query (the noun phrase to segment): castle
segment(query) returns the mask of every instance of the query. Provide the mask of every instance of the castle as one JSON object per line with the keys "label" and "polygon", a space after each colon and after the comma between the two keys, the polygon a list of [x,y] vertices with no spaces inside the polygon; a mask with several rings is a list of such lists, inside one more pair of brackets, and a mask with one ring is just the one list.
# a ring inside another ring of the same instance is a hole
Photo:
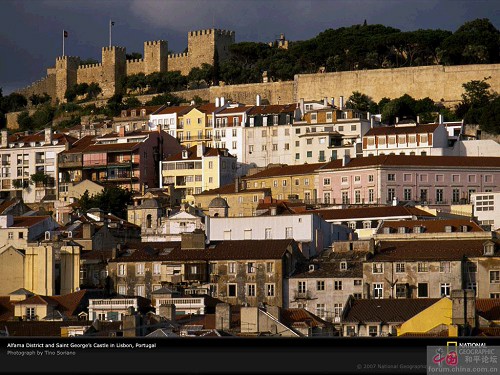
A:
{"label": "castle", "polygon": [[47,69],[47,76],[29,86],[18,91],[27,97],[36,94],[40,95],[46,93],[55,100],[64,101],[64,96],[67,89],[75,84],[97,82],[101,88],[103,97],[108,98],[121,90],[122,79],[127,76],[139,73],[149,74],[156,72],[179,71],[184,75],[188,74],[192,68],[200,66],[204,63],[213,64],[214,55],[217,50],[219,60],[223,61],[229,57],[229,46],[235,42],[235,32],[217,29],[208,29],[204,30],[192,31],[188,33],[188,53],[168,54],[168,42],[163,40],[144,42],[144,53],[142,59],[126,60],[126,48],[113,46],[102,48],[102,58],[100,64],[80,65],[80,57],[66,56],[57,57],[55,66]]}

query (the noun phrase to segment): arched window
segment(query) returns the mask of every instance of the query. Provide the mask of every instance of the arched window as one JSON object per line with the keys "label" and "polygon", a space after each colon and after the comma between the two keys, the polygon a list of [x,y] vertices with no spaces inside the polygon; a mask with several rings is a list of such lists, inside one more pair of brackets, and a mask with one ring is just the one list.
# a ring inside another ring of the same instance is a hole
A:
{"label": "arched window", "polygon": [[151,228],[152,224],[152,216],[150,213],[148,216],[147,214],[146,221],[146,226],[147,228]]}

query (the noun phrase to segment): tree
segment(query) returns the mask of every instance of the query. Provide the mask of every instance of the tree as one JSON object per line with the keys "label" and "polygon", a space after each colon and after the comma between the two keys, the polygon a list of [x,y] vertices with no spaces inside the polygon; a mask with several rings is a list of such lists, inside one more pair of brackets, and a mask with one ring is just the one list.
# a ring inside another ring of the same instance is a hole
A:
{"label": "tree", "polygon": [[86,65],[92,65],[100,63],[97,60],[93,58],[89,58],[81,60],[80,61],[79,66]]}
{"label": "tree", "polygon": [[138,52],[133,52],[130,54],[126,54],[126,60],[135,60],[142,59],[142,54]]}
{"label": "tree", "polygon": [[479,122],[481,130],[489,133],[496,134],[496,135],[500,134],[500,96],[496,96],[484,109],[481,115]]}
{"label": "tree", "polygon": [[46,93],[45,93],[41,95],[33,94],[29,97],[29,99],[32,105],[35,106],[49,102],[51,99],[51,97]]}
{"label": "tree", "polygon": [[36,110],[31,117],[33,122],[33,127],[36,129],[40,128],[45,127],[53,120],[55,111],[55,108],[49,105],[50,104],[45,104]]}
{"label": "tree", "polygon": [[132,108],[139,107],[143,104],[135,97],[128,97],[130,98],[126,98],[124,102],[124,108],[128,108],[126,109]]}
{"label": "tree", "polygon": [[123,101],[123,95],[118,93],[119,94],[114,94],[107,102],[107,109],[108,115],[112,116],[116,116],[120,113],[122,108],[123,108],[122,99]]}
{"label": "tree", "polygon": [[374,113],[378,112],[378,107],[376,103],[368,96],[357,91],[354,91],[352,95],[348,99],[346,103],[346,108],[353,109],[365,112],[369,112]]}
{"label": "tree", "polygon": [[486,81],[491,77],[486,77],[482,80],[473,80],[463,84],[464,92],[462,95],[462,100],[456,108],[455,112],[459,117],[463,118],[465,122],[472,124],[479,124],[485,109],[496,94],[489,92],[490,86]]}
{"label": "tree", "polygon": [[97,99],[97,97],[102,91],[102,90],[97,82],[93,82],[86,88],[87,99],[93,100]]}
{"label": "tree", "polygon": [[40,185],[41,183],[44,187],[47,186],[51,182],[52,178],[48,175],[42,172],[38,172],[36,173],[31,175],[30,179],[32,183]]}
{"label": "tree", "polygon": [[23,109],[27,106],[28,103],[26,98],[22,95],[17,93],[12,93],[7,96],[3,97],[1,101],[1,106],[0,110],[4,113],[19,111]]}
{"label": "tree", "polygon": [[20,130],[29,130],[33,128],[33,121],[28,112],[29,111],[23,111],[18,115],[17,119],[18,125],[19,123]]}
{"label": "tree", "polygon": [[165,93],[165,94],[155,96],[149,101],[144,104],[147,106],[166,105],[178,105],[183,102],[183,99],[174,95],[169,93]]}
{"label": "tree", "polygon": [[107,187],[100,193],[89,196],[89,192],[87,191],[82,195],[78,202],[80,207],[84,212],[92,208],[99,208],[106,212],[109,212],[119,217],[124,218],[126,217],[126,210],[127,204],[130,204],[132,200],[132,193],[128,190],[123,189],[119,187]]}

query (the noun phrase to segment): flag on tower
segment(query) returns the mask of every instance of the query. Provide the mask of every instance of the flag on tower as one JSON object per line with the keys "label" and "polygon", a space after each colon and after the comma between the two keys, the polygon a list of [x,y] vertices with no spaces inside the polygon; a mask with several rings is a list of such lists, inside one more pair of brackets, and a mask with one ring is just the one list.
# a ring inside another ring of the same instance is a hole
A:
{"label": "flag on tower", "polygon": [[115,25],[115,22],[113,21],[110,22],[112,27],[113,26]]}
{"label": "flag on tower", "polygon": [[63,32],[64,34],[64,38],[67,38],[68,37],[68,33],[65,29]]}

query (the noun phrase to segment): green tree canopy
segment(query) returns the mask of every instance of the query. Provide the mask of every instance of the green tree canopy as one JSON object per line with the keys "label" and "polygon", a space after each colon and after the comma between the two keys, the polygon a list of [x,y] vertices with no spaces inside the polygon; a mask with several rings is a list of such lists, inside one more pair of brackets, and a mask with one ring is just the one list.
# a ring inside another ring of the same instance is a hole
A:
{"label": "green tree canopy", "polygon": [[127,204],[132,204],[132,193],[128,190],[117,187],[105,187],[101,193],[90,196],[88,191],[85,192],[79,200],[79,205],[82,210],[86,211],[92,208],[99,208],[107,213],[109,212],[121,218],[127,218]]}

